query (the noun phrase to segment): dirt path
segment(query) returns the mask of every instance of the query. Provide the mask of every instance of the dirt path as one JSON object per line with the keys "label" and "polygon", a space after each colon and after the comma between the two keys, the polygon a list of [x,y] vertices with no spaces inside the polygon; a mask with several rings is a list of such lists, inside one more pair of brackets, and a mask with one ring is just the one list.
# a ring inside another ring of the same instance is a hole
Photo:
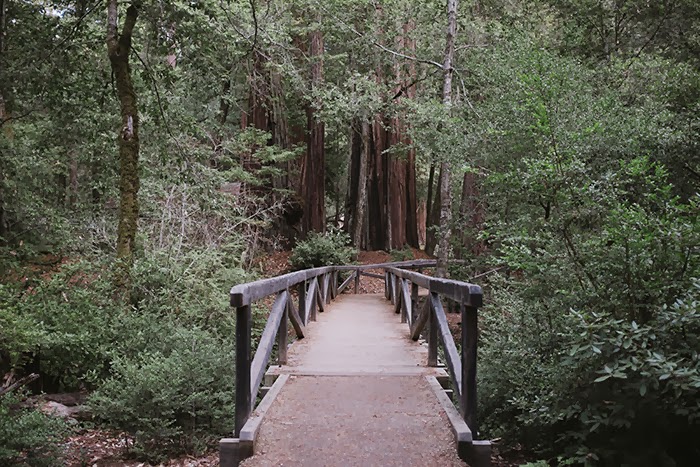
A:
{"label": "dirt path", "polygon": [[466,466],[459,458],[446,417],[439,406],[424,377],[396,376],[291,376],[269,412],[262,426],[255,456],[241,464],[248,467],[277,466]]}
{"label": "dirt path", "polygon": [[427,348],[408,339],[408,330],[383,295],[343,295],[333,302],[324,313],[319,313],[318,322],[309,324],[307,337],[291,346],[289,354],[289,366],[281,367],[280,372],[292,374],[265,417],[259,436],[255,455],[242,464],[249,467],[270,466],[466,466],[458,457],[448,420],[424,377],[437,371],[427,367]]}

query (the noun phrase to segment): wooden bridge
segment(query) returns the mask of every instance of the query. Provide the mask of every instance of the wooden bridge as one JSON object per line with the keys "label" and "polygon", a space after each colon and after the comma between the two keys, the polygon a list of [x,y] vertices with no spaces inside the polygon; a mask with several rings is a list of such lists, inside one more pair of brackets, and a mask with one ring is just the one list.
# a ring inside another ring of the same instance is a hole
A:
{"label": "wooden bridge", "polygon": [[[435,267],[435,260],[415,261],[358,266],[339,266],[311,269],[233,287],[229,298],[236,311],[236,369],[235,426],[232,438],[223,438],[220,443],[221,466],[307,465],[312,466],[424,465],[457,466],[467,462],[473,467],[490,465],[490,443],[475,440],[477,432],[476,401],[477,309],[482,303],[482,288],[472,284],[436,278],[410,270]],[[258,301],[272,302],[270,314],[253,357],[251,350],[252,304]],[[443,305],[451,302],[460,308],[462,328],[460,354],[452,337]],[[361,276],[384,279],[384,294],[358,294]],[[296,341],[290,346],[288,324],[292,325]],[[276,365],[268,365],[276,346]],[[354,294],[342,293],[353,284]]]}

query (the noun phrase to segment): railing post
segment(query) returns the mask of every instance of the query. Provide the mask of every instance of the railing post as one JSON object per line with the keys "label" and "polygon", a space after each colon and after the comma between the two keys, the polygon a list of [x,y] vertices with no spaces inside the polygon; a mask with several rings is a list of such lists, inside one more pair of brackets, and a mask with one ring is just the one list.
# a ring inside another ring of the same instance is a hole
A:
{"label": "railing post", "polygon": [[337,271],[333,271],[331,278],[332,299],[336,298],[338,294],[338,282],[339,272]]}
{"label": "railing post", "polygon": [[360,270],[358,267],[355,271],[354,294],[358,294],[359,292],[360,272]]}
{"label": "railing post", "polygon": [[464,421],[465,421],[476,438],[478,431],[476,412],[477,402],[477,384],[476,380],[477,370],[477,349],[478,327],[478,317],[477,308],[466,306],[463,302],[460,305],[461,310],[462,334],[461,342],[462,354],[462,385],[460,407]]}
{"label": "railing post", "polygon": [[299,300],[299,304],[298,308],[300,316],[303,322],[304,326],[308,325],[308,318],[309,318],[306,314],[306,281],[304,280],[299,283],[297,287]]}
{"label": "railing post", "polygon": [[288,330],[289,309],[291,305],[291,295],[288,295],[287,302],[284,309],[277,333],[278,355],[278,365],[283,365],[287,363]]}
{"label": "railing post", "polygon": [[389,276],[389,272],[385,270],[384,273],[384,291],[385,299],[389,299],[390,297],[388,284]]}
{"label": "railing post", "polygon": [[320,284],[318,280],[318,276],[312,279],[315,283],[316,287],[313,296],[307,298],[311,300],[310,315],[309,320],[315,322],[317,319],[317,311],[319,304],[318,296],[319,294],[319,290]]}
{"label": "railing post", "polygon": [[[428,367],[438,367],[438,325],[436,315],[436,311],[431,304],[427,306],[430,306],[430,317],[428,325]],[[430,302],[430,292],[427,298]]]}
{"label": "railing post", "polygon": [[396,296],[395,301],[395,313],[401,313],[401,303],[403,295],[402,292],[402,278],[397,275],[394,282],[395,286],[394,288],[394,292]]}
{"label": "railing post", "polygon": [[408,319],[407,315],[408,313],[409,304],[405,303],[404,296],[404,286],[407,286],[407,279],[401,279],[400,284],[400,288],[399,290],[401,294],[401,301],[402,303],[400,307],[400,323],[406,323]]}
{"label": "railing post", "polygon": [[388,278],[386,284],[387,289],[388,287],[388,297],[391,303],[394,304],[395,298],[395,296],[393,292],[393,285],[394,283],[393,274],[389,272],[388,274]]}
{"label": "railing post", "polygon": [[252,411],[251,392],[251,328],[252,314],[250,304],[236,308],[236,359],[235,368],[236,372],[235,399],[235,427],[234,436],[238,437],[243,427],[247,421]]}
{"label": "railing post", "polygon": [[411,282],[411,296],[412,304],[411,308],[412,312],[411,320],[412,324],[415,320],[418,312],[418,300],[419,286],[415,283]]}

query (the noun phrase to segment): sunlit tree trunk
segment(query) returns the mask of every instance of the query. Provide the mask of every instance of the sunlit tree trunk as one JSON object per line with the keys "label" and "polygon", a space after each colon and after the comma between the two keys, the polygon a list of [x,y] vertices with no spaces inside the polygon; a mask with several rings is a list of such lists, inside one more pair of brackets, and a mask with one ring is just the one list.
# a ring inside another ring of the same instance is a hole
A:
{"label": "sunlit tree trunk", "polygon": [[133,4],[128,7],[124,24],[121,33],[118,32],[118,1],[108,0],[107,35],[108,55],[115,80],[121,112],[122,121],[118,136],[120,171],[120,200],[117,248],[116,284],[126,292],[129,282],[135,247],[139,209],[138,197],[139,183],[138,165],[139,153],[139,119],[136,95],[133,85],[129,61],[133,31],[138,15],[138,8]]}

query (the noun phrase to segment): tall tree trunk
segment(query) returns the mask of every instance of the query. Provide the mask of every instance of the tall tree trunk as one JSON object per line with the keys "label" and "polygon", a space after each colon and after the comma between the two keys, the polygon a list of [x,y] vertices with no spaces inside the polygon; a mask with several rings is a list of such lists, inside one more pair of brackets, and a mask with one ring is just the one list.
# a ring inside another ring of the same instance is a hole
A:
{"label": "tall tree trunk", "polygon": [[370,125],[370,133],[368,161],[368,168],[369,186],[367,196],[367,213],[372,222],[367,224],[367,231],[368,235],[367,248],[377,250],[390,248],[389,241],[392,235],[391,226],[391,207],[387,201],[388,197],[388,154],[384,151],[387,147],[387,134],[382,116],[375,114]]}
{"label": "tall tree trunk", "polygon": [[[319,114],[323,104],[319,99],[315,98],[307,107],[307,126],[308,132],[306,160],[304,164],[302,187],[302,194],[305,205],[302,226],[304,236],[311,232],[325,232],[325,171],[324,124],[319,118]],[[309,54],[311,62],[311,90],[312,94],[321,84],[323,79],[323,60],[324,46],[322,32],[317,30],[310,33],[310,41]]]}
{"label": "tall tree trunk", "polygon": [[432,256],[435,246],[435,235],[431,233],[431,228],[434,224],[432,215],[433,207],[434,181],[436,164],[431,163],[429,173],[426,207],[426,219],[425,226],[426,236],[425,251]]}
{"label": "tall tree trunk", "polygon": [[365,224],[367,196],[367,164],[370,154],[370,125],[365,116],[362,120],[362,130],[361,134],[362,148],[360,155],[360,161],[358,175],[358,200],[356,210],[352,236],[353,242],[356,248],[362,248],[363,242],[362,242]]}
{"label": "tall tree trunk", "polygon": [[479,179],[477,174],[471,171],[464,174],[462,189],[462,197],[460,205],[460,211],[461,221],[467,226],[462,232],[462,250],[471,254],[477,256],[483,253],[485,249],[484,243],[478,240],[478,234],[483,226],[484,220],[484,210],[479,200],[480,189],[479,188]]}
{"label": "tall tree trunk", "polygon": [[359,203],[359,190],[360,168],[362,161],[362,153],[363,149],[362,142],[362,123],[361,119],[356,117],[352,120],[350,131],[350,161],[348,173],[348,184],[345,215],[345,231],[354,239],[355,225],[357,221],[357,207]]}
{"label": "tall tree trunk", "polygon": [[[8,117],[7,113],[6,104],[5,84],[6,80],[4,74],[4,60],[6,25],[6,2],[9,0],[0,0],[0,130],[5,134],[9,134],[5,125],[9,125],[7,121]],[[3,160],[5,157],[0,150],[0,245],[3,245],[6,241],[7,230],[8,228],[6,216],[4,192],[5,176],[5,170],[6,164]]]}
{"label": "tall tree trunk", "polygon": [[132,81],[129,60],[133,30],[138,16],[138,8],[133,4],[128,7],[124,24],[120,35],[118,31],[118,0],[108,0],[107,39],[108,55],[115,80],[121,111],[122,123],[118,136],[118,141],[120,168],[120,199],[117,247],[117,260],[116,283],[125,293],[128,286],[135,248],[135,242],[139,209],[138,199],[139,181],[138,167],[139,149],[139,119],[136,96]]}
{"label": "tall tree trunk", "polygon": [[[438,250],[436,276],[441,277],[447,277],[447,263],[449,254],[451,214],[450,177],[450,161],[442,161],[441,166],[440,189],[441,204],[440,213],[440,235],[438,243]],[[452,85],[454,52],[455,46],[458,0],[448,0],[447,12],[448,16],[445,53],[443,65],[443,104],[447,113],[451,113],[452,99]]]}
{"label": "tall tree trunk", "polygon": [[[416,155],[415,150],[412,146],[412,142],[407,131],[403,141],[408,147],[407,153],[406,170],[406,214],[405,221],[406,243],[415,248],[420,248],[418,229],[418,208],[416,192]],[[407,61],[407,80],[408,84],[405,95],[409,99],[415,99],[416,95],[416,88],[415,81],[417,73],[414,61]],[[415,20],[411,19],[404,26],[404,47],[409,54],[414,55],[416,48],[416,42],[411,36],[415,28]]]}
{"label": "tall tree trunk", "polygon": [[[427,230],[426,239],[426,247],[425,251],[430,255],[433,255],[437,246],[437,242],[439,237],[439,232],[436,232],[435,226],[439,226],[441,206],[441,202],[440,181],[443,177],[442,172],[442,165],[438,177],[437,187],[432,191],[434,192],[432,205],[427,207],[428,212],[427,213],[429,220],[428,224],[430,225]],[[436,166],[432,166],[433,170]]]}

